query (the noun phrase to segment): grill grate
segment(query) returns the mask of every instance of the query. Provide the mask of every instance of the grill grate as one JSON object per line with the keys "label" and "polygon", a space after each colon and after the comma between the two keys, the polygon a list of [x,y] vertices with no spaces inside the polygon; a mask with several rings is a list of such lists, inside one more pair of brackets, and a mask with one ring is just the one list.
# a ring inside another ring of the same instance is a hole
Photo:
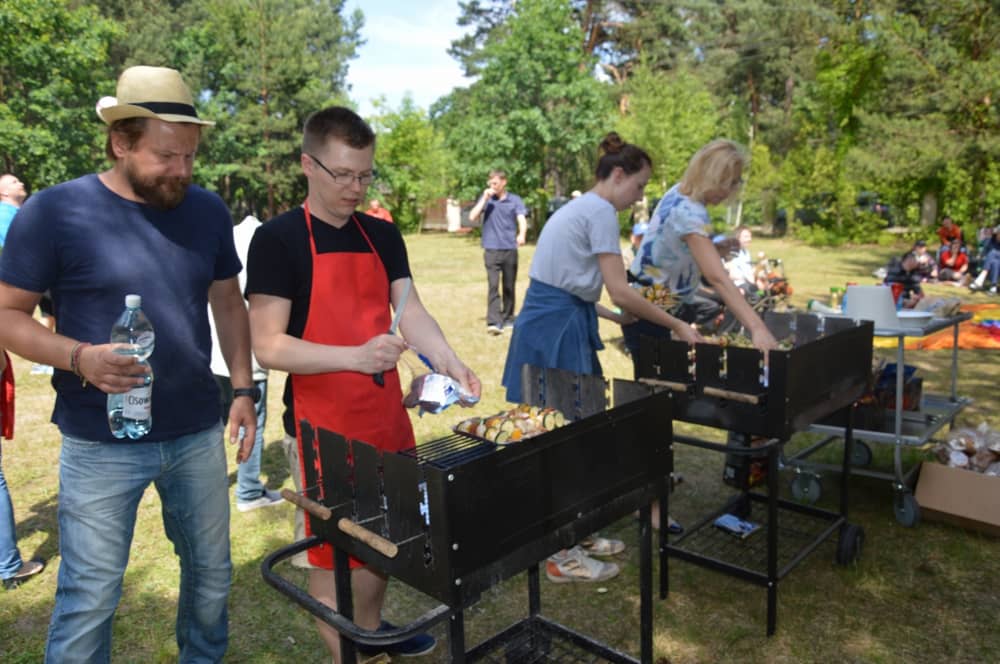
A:
{"label": "grill grate", "polygon": [[442,470],[449,470],[475,459],[487,456],[497,451],[499,446],[468,435],[456,433],[421,444],[416,447],[401,451],[400,454],[415,459],[418,463],[431,465]]}

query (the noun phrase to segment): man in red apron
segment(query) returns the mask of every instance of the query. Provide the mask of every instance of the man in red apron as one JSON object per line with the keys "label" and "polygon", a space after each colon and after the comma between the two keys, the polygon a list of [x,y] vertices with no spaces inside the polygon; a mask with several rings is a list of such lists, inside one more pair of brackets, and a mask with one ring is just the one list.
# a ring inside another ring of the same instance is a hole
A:
{"label": "man in red apron", "polygon": [[[403,238],[394,224],[356,212],[373,177],[374,134],[365,122],[350,109],[335,106],[315,113],[305,123],[301,164],[309,186],[306,203],[265,223],[255,234],[249,251],[247,284],[254,351],[262,365],[290,373],[285,390],[286,426],[304,419],[316,426],[376,445],[384,451],[396,451],[414,446],[413,429],[404,407],[396,364],[406,345],[401,337],[387,334],[391,323],[390,304],[399,305],[407,278],[411,278]],[[420,350],[440,372],[451,376],[478,398],[481,388],[478,378],[454,353],[437,324],[412,289],[398,325],[402,336]],[[355,622],[364,629],[387,628],[380,615],[387,582],[385,575],[352,560]],[[309,550],[311,595],[331,606],[336,606],[331,546],[326,545]],[[422,634],[392,648],[396,654],[423,654],[434,648],[434,639]],[[320,633],[334,657],[339,662],[339,634],[325,623],[317,621]],[[384,386],[377,385],[372,376],[384,371]]]}

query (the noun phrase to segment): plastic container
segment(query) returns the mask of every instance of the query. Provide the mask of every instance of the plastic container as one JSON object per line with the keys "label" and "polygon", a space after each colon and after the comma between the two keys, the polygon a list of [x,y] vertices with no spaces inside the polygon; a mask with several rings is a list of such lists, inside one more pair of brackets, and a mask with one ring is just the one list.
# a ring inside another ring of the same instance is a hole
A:
{"label": "plastic container", "polygon": [[[153,425],[151,416],[153,376],[150,372],[145,383],[137,386],[125,393],[109,394],[107,400],[107,415],[111,433],[117,438],[139,439],[148,433]],[[136,356],[140,363],[145,363],[155,348],[155,334],[151,323],[141,309],[141,295],[130,294],[125,297],[125,309],[112,326],[110,338],[111,343],[125,344],[114,351],[118,354]]]}
{"label": "plastic container", "polygon": [[830,287],[830,307],[841,311],[841,308],[843,299],[844,289],[840,287]]}
{"label": "plastic container", "polygon": [[899,324],[890,288],[884,285],[866,286],[849,285],[845,294],[846,307],[846,313],[848,317],[861,320],[870,320],[874,322],[876,328],[897,328]]}

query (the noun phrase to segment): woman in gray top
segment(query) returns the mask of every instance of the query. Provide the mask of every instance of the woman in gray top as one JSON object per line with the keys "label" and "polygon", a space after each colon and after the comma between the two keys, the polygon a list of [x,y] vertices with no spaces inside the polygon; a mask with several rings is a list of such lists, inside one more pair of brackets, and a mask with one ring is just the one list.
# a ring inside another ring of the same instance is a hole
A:
{"label": "woman in gray top", "polygon": [[[602,154],[596,168],[596,183],[591,190],[560,208],[547,222],[540,236],[530,270],[530,284],[511,339],[502,383],[507,389],[507,401],[518,403],[522,400],[520,378],[522,365],[528,364],[541,368],[558,368],[581,374],[602,374],[596,352],[604,347],[598,336],[597,316],[624,324],[641,318],[671,330],[679,338],[693,343],[701,338],[691,327],[645,299],[627,283],[621,256],[617,211],[625,209],[641,198],[651,172],[651,159],[641,148],[624,142],[616,133],[610,133],[601,143]],[[613,302],[624,311],[620,315],[597,303],[605,287]]]}

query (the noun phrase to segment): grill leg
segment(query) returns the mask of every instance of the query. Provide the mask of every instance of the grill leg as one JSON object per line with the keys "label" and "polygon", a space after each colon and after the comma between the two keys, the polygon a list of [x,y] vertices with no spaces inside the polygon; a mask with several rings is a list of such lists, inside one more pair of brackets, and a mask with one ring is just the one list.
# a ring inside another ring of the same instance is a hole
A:
{"label": "grill leg", "polygon": [[528,568],[528,606],[529,616],[533,618],[540,614],[540,578],[539,565],[535,564]]}
{"label": "grill leg", "polygon": [[653,644],[652,631],[653,627],[652,602],[652,542],[651,509],[648,503],[640,508],[640,532],[639,536],[640,552],[640,655],[642,664],[652,664]]}
{"label": "grill leg", "polygon": [[451,617],[449,623],[449,641],[450,661],[454,664],[464,664],[466,660],[465,655],[464,620],[463,611],[455,611]]}
{"label": "grill leg", "polygon": [[[658,533],[658,540],[660,575],[660,600],[667,598],[669,590],[669,568],[667,548],[667,536],[670,510],[669,505],[669,498],[670,492],[668,483],[661,479],[659,493],[660,527]],[[673,447],[670,443],[667,454],[667,473],[673,473]],[[640,519],[642,514],[640,509]]]}
{"label": "grill leg", "polygon": [[767,636],[772,636],[776,629],[777,594],[778,574],[777,566],[778,548],[778,500],[779,496],[778,475],[778,452],[783,446],[784,442],[780,445],[772,446],[768,452],[768,539],[767,566],[768,581]]}
{"label": "grill leg", "polygon": [[854,435],[853,431],[854,421],[854,407],[847,407],[847,418],[844,436],[844,451],[840,484],[841,497],[840,506],[840,514],[846,520],[848,516],[849,500],[848,502],[849,484],[849,478],[853,456],[854,444]]}
{"label": "grill leg", "polygon": [[[353,621],[353,606],[351,582],[351,575],[349,565],[349,555],[341,548],[334,548],[334,569],[336,589],[337,612],[349,621]],[[356,647],[354,642],[341,632],[340,636],[341,654],[341,662],[356,662]]]}

